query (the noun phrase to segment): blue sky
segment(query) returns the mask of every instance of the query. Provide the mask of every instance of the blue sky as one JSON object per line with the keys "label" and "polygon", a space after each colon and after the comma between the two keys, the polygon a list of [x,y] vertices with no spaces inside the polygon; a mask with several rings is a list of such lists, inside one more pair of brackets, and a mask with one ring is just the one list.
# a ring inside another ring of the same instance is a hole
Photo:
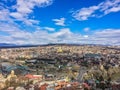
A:
{"label": "blue sky", "polygon": [[120,45],[120,0],[0,0],[0,43],[24,44],[38,44],[59,43],[63,43],[88,44],[105,44],[116,45]]}

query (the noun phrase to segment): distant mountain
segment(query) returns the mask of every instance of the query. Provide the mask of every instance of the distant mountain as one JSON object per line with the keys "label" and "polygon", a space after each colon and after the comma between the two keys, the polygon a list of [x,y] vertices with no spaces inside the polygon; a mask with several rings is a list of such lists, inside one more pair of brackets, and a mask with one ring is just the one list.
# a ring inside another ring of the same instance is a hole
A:
{"label": "distant mountain", "polygon": [[0,46],[14,46],[16,44],[12,44],[4,43],[0,43]]}
{"label": "distant mountain", "polygon": [[53,46],[58,45],[62,46],[62,45],[66,46],[64,45],[69,46],[82,46],[86,45],[93,46],[109,46],[107,45],[94,44],[74,44],[60,43],[55,43],[51,44],[53,43],[38,45],[40,44],[36,45],[30,45],[32,44],[23,45],[19,45],[7,43],[0,43],[0,48],[13,48],[26,47],[31,47],[44,46]]}
{"label": "distant mountain", "polygon": [[17,48],[22,47],[31,47],[40,46],[38,45],[20,45],[12,44],[4,43],[0,43],[0,48],[15,48],[19,47]]}

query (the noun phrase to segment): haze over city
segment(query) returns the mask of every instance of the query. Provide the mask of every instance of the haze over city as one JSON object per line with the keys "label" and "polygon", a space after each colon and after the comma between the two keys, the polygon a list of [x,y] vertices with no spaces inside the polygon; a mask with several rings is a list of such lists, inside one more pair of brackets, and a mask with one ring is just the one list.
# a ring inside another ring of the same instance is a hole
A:
{"label": "haze over city", "polygon": [[120,0],[0,0],[0,39],[1,43],[7,43],[21,45],[30,44],[34,45],[39,44],[60,43],[77,44],[99,44],[120,45]]}

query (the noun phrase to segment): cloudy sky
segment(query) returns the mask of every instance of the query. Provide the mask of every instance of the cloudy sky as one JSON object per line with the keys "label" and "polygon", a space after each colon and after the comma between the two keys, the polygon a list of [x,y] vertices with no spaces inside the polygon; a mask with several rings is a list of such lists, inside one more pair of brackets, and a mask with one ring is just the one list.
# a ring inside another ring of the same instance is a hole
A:
{"label": "cloudy sky", "polygon": [[120,0],[0,0],[0,43],[24,44],[40,44],[57,43],[88,44],[105,44],[116,45],[120,45]]}

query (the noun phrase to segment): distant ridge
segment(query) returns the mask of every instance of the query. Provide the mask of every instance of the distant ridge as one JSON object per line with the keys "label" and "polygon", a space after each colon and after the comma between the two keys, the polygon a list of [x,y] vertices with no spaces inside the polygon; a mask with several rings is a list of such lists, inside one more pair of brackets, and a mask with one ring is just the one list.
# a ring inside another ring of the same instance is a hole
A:
{"label": "distant ridge", "polygon": [[4,43],[0,43],[0,48],[13,48],[26,47],[35,47],[40,45],[20,45],[12,44]]}
{"label": "distant ridge", "polygon": [[0,46],[11,46],[16,44],[12,44],[4,43],[0,43]]}
{"label": "distant ridge", "polygon": [[43,44],[33,45],[29,44],[25,45],[19,45],[7,43],[0,43],[0,48],[14,48],[27,47],[31,47],[44,46],[53,46],[58,45],[62,46],[60,45],[69,46],[81,46],[85,45],[94,46],[111,46],[109,45],[96,44],[74,44],[60,43],[55,43]]}

